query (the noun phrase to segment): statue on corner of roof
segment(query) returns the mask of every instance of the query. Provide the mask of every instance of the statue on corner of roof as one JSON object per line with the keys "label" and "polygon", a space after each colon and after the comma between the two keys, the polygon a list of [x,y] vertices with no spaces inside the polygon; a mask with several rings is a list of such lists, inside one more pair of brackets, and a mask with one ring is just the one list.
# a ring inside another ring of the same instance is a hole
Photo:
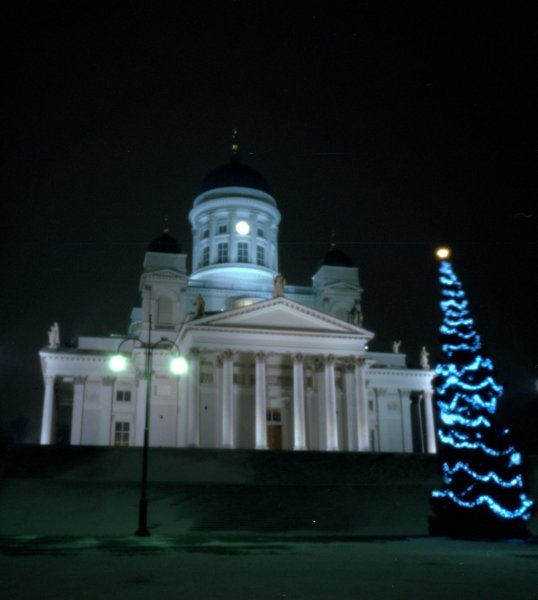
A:
{"label": "statue on corner of roof", "polygon": [[60,343],[60,334],[58,322],[54,322],[48,331],[49,348],[55,349],[59,347]]}
{"label": "statue on corner of roof", "polygon": [[278,273],[273,280],[273,297],[283,297],[284,293],[284,288],[286,281],[282,274]]}
{"label": "statue on corner of roof", "polygon": [[197,318],[202,317],[205,313],[205,302],[202,296],[199,294],[195,300],[194,299],[193,304],[195,308],[195,318]]}
{"label": "statue on corner of roof", "polygon": [[421,368],[425,369],[429,369],[430,368],[429,359],[430,354],[427,352],[426,347],[423,346],[421,350],[420,357],[420,364]]}
{"label": "statue on corner of roof", "polygon": [[400,349],[401,344],[401,340],[397,340],[399,341],[393,341],[392,348],[393,353],[398,354]]}
{"label": "statue on corner of roof", "polygon": [[360,307],[358,299],[355,302],[349,314],[351,323],[360,327],[362,326],[363,322],[363,314]]}

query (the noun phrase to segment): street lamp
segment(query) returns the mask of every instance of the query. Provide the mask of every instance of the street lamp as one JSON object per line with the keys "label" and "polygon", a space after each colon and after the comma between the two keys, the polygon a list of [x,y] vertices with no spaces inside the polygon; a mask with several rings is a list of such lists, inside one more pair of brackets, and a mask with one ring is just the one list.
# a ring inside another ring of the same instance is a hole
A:
{"label": "street lamp", "polygon": [[124,371],[128,365],[126,357],[120,353],[122,345],[129,341],[139,344],[145,351],[145,363],[146,397],[143,448],[141,488],[139,504],[138,525],[135,535],[145,537],[151,535],[147,526],[147,480],[149,436],[150,407],[153,361],[153,350],[160,347],[174,348],[177,354],[170,359],[169,368],[171,373],[178,376],[186,374],[188,370],[188,364],[185,358],[180,355],[178,345],[164,337],[153,344],[151,340],[152,320],[150,314],[149,321],[148,341],[146,342],[137,337],[131,336],[127,337],[119,344],[116,354],[109,358],[109,368],[116,373]]}

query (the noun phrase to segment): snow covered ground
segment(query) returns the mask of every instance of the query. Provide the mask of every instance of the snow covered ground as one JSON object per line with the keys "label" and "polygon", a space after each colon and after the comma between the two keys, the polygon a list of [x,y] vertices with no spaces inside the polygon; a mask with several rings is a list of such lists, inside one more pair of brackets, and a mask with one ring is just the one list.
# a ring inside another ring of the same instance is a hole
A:
{"label": "snow covered ground", "polygon": [[[501,600],[511,598],[538,599],[538,542],[470,542],[428,537],[429,494],[439,479],[434,457],[421,455],[385,455],[185,450],[152,450],[150,454],[149,515],[150,538],[130,537],[137,525],[140,465],[140,449],[14,447],[2,457],[0,495],[0,595],[2,599],[156,598],[261,600],[283,598],[314,600],[318,599]],[[535,468],[531,469],[530,492],[538,488]],[[531,532],[536,533],[536,518],[532,519]]]}
{"label": "snow covered ground", "polygon": [[458,541],[441,538],[381,539],[304,539],[293,537],[248,535],[211,537],[203,536],[132,538],[35,538],[5,537],[0,539],[0,586],[2,597],[8,599],[127,598],[131,599],[154,598],[267,600],[284,598],[318,600],[367,598],[371,600],[411,599],[420,600],[538,599],[538,545],[534,543],[507,542],[497,543]]}

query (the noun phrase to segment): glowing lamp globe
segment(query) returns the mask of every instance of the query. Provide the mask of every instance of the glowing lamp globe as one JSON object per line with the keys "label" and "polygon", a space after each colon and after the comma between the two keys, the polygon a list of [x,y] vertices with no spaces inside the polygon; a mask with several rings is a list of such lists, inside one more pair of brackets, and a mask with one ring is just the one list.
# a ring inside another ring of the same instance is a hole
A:
{"label": "glowing lamp globe", "polygon": [[250,226],[249,225],[246,221],[242,220],[238,221],[235,227],[236,231],[239,235],[246,235],[248,234],[250,230]]}
{"label": "glowing lamp globe", "polygon": [[183,375],[187,373],[188,369],[188,365],[187,361],[184,357],[180,356],[178,357],[173,357],[170,362],[170,371],[175,375]]}
{"label": "glowing lamp globe", "polygon": [[447,247],[441,247],[436,250],[436,254],[437,258],[444,260],[449,258],[451,253],[449,248]]}
{"label": "glowing lamp globe", "polygon": [[119,354],[111,357],[109,361],[109,368],[114,372],[120,372],[124,371],[127,367],[127,361],[125,357]]}

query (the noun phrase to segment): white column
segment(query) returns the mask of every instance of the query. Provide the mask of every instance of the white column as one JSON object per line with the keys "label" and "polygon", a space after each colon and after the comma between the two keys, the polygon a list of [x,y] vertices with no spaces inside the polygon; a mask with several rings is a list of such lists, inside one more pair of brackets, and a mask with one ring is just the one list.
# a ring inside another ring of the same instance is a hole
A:
{"label": "white column", "polygon": [[357,403],[358,425],[358,437],[359,451],[371,451],[370,442],[368,416],[368,400],[365,379],[366,362],[364,358],[357,358],[355,361],[355,394]]}
{"label": "white column", "polygon": [[358,431],[358,410],[357,406],[358,402],[355,383],[355,365],[347,362],[345,370],[345,399],[346,407],[344,427],[345,427],[347,443],[347,450],[356,452],[359,448]]}
{"label": "white column", "polygon": [[187,404],[186,400],[187,396],[187,376],[182,376],[178,378],[177,387],[177,403],[178,403],[176,431],[177,439],[177,447],[183,447],[187,445],[186,419],[187,409]]}
{"label": "white column", "polygon": [[45,378],[45,390],[43,408],[42,423],[40,441],[41,445],[47,445],[52,443],[55,413],[54,406],[54,388],[55,376],[47,375]]}
{"label": "white column", "polygon": [[255,436],[255,449],[267,449],[267,419],[266,415],[267,405],[266,364],[266,354],[262,352],[258,352],[255,356]]}
{"label": "white column", "polygon": [[325,409],[327,450],[331,451],[338,450],[338,442],[336,414],[336,387],[335,383],[334,356],[330,355],[325,358],[324,364],[325,366],[324,372],[325,378]]}
{"label": "white column", "polygon": [[228,225],[229,237],[228,261],[232,262],[237,262],[236,234],[235,226],[237,218],[236,212],[232,212],[230,216],[231,218]]}
{"label": "white column", "polygon": [[[318,443],[318,430],[316,420],[315,418],[317,414],[314,391],[312,386],[307,386],[305,390],[305,398],[306,442],[308,449],[314,450],[319,448]],[[314,384],[314,373],[312,368],[310,368],[307,376]]]}
{"label": "white column", "polygon": [[293,440],[293,450],[306,450],[305,413],[304,381],[303,364],[303,355],[299,353],[293,356],[293,428],[294,433]]}
{"label": "white column", "polygon": [[426,434],[426,445],[428,453],[437,453],[436,440],[435,425],[434,420],[432,400],[432,395],[431,391],[426,391],[428,392],[424,392],[424,398]]}
{"label": "white column", "polygon": [[227,349],[223,354],[222,358],[223,362],[221,383],[222,387],[220,396],[221,400],[220,439],[222,448],[234,448],[234,422],[233,399],[233,352]]}
{"label": "white column", "polygon": [[137,398],[136,403],[136,418],[135,435],[134,446],[143,446],[144,442],[144,435],[146,411],[147,379],[139,374],[137,377],[137,385],[136,394]]}
{"label": "white column", "polygon": [[323,450],[327,450],[326,419],[325,381],[324,363],[322,359],[316,359],[315,364],[315,368],[317,383],[317,437],[317,445],[316,449]]}
{"label": "white column", "polygon": [[406,452],[413,452],[412,434],[411,413],[411,401],[408,390],[399,390],[401,411],[402,425],[403,451]]}
{"label": "white column", "polygon": [[423,399],[423,395],[419,394],[416,399],[416,409],[418,425],[419,432],[420,450],[421,454],[425,452],[425,438],[424,434],[423,413],[422,405]]}
{"label": "white column", "polygon": [[[250,224],[249,249],[249,262],[257,265],[257,222],[254,215],[250,212],[248,217],[248,221]],[[267,259],[265,257],[265,262]]]}
{"label": "white column", "polygon": [[187,445],[193,447],[199,447],[200,431],[200,418],[199,395],[200,363],[200,358],[197,349],[192,349],[189,354],[188,362],[189,366],[187,388]]}
{"label": "white column", "polygon": [[192,234],[193,237],[192,242],[193,253],[192,257],[193,271],[197,270],[200,265],[200,246],[199,241],[202,232],[197,229],[193,229]]}
{"label": "white column", "polygon": [[111,445],[111,431],[112,409],[112,402],[114,390],[115,377],[104,377],[102,381],[100,394],[101,398],[100,436],[100,445]]}
{"label": "white column", "polygon": [[81,444],[82,435],[83,417],[84,406],[85,384],[87,377],[83,376],[79,376],[74,378],[73,407],[72,417],[71,436],[70,441],[71,445],[77,445]]}
{"label": "white column", "polygon": [[217,230],[217,224],[214,216],[209,223],[209,233],[210,255],[210,264],[216,262],[217,258],[217,243],[215,242],[215,238]]}

